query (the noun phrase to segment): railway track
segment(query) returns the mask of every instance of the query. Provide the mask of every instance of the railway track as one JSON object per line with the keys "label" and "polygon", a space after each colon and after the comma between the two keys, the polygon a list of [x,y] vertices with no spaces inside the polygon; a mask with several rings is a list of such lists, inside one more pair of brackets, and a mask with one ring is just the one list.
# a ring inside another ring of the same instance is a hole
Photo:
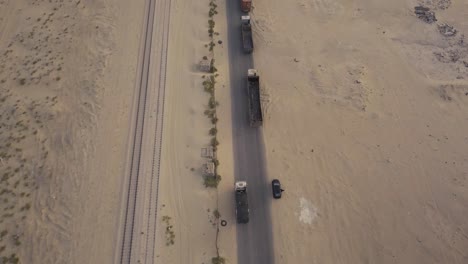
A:
{"label": "railway track", "polygon": [[123,202],[124,210],[119,239],[120,253],[115,263],[155,263],[155,255],[158,189],[164,113],[164,103],[170,12],[171,0],[147,0],[145,19],[143,26],[142,44],[139,57],[140,62],[137,73],[136,98],[134,105],[130,146],[131,150],[128,161],[127,186],[123,189],[125,198]]}

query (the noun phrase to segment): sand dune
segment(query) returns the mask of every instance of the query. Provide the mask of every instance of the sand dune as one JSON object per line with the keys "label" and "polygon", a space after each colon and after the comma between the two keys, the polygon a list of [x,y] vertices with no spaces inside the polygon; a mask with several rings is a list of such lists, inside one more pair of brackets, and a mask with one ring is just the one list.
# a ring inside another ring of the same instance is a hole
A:
{"label": "sand dune", "polygon": [[[286,190],[284,199],[273,205],[276,263],[465,263],[468,257],[464,248],[468,246],[467,227],[463,220],[467,213],[466,164],[468,143],[466,121],[468,83],[464,61],[468,55],[463,34],[468,28],[463,22],[468,6],[463,1],[434,1],[423,3],[434,10],[438,23],[427,24],[415,16],[413,7],[420,3],[416,1],[324,1],[314,0],[294,3],[281,1],[256,1],[252,16],[255,22],[257,50],[254,54],[256,66],[263,75],[263,88],[268,97],[265,130],[269,173],[271,177],[281,179]],[[453,25],[459,32],[451,38],[441,35],[436,25],[444,23]]]}
{"label": "sand dune", "polygon": [[[125,92],[132,83],[133,70],[130,74],[129,82],[111,86],[109,80],[115,74],[123,73],[112,66],[113,74],[109,75],[108,60],[115,53],[121,52],[123,46],[134,50],[130,58],[138,51],[137,41],[121,43],[117,48],[116,40],[122,39],[121,33],[114,31],[121,21],[116,17],[122,12],[123,4],[112,7],[103,1],[0,1],[0,45],[2,52],[0,56],[0,88],[3,102],[0,106],[2,125],[0,130],[2,145],[2,174],[6,175],[1,184],[2,196],[12,215],[2,215],[0,229],[6,231],[0,243],[0,255],[7,257],[13,262],[17,257],[21,263],[103,263],[112,260],[113,240],[108,238],[115,230],[116,222],[108,221],[116,216],[108,213],[119,209],[115,194],[120,187],[118,178],[114,175],[94,173],[103,163],[117,156],[117,170],[109,168],[111,172],[119,172],[119,161],[124,156],[126,129],[104,144],[99,140],[109,135],[108,130],[120,130],[113,126],[128,115],[113,117],[120,110],[114,111],[109,106],[127,106],[132,98],[103,98],[111,93]],[[135,8],[126,8],[126,12],[136,16]],[[90,250],[98,245],[100,252]],[[105,118],[112,118],[111,126]],[[109,153],[109,148],[113,149],[116,154]],[[106,190],[105,183],[113,187]],[[97,237],[98,230],[103,233]],[[136,27],[141,28],[137,20]]]}

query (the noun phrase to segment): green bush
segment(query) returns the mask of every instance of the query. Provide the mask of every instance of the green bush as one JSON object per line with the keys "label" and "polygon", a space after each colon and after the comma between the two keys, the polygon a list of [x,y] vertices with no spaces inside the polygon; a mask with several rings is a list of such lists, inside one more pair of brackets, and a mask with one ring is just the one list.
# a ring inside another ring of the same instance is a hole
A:
{"label": "green bush", "polygon": [[208,105],[210,109],[214,109],[218,104],[215,99],[214,96],[211,96],[209,100],[209,101]]}
{"label": "green bush", "polygon": [[211,128],[209,131],[209,134],[213,136],[217,134],[217,128],[213,127],[215,128]]}
{"label": "green bush", "polygon": [[205,92],[209,92],[211,95],[214,91],[214,83],[210,80],[206,80],[201,84],[203,84]]}
{"label": "green bush", "polygon": [[217,256],[219,257],[213,257],[212,260],[212,264],[225,264],[225,259],[223,257]]}
{"label": "green bush", "polygon": [[213,212],[213,215],[216,216],[214,217],[218,219],[222,216],[221,215],[218,210],[219,209],[215,209]]}
{"label": "green bush", "polygon": [[210,18],[214,16],[216,11],[212,8],[211,8],[209,12],[209,16]]}
{"label": "green bush", "polygon": [[205,176],[204,179],[204,183],[205,187],[217,188],[218,185],[221,180],[221,176],[220,175],[217,175],[213,176]]}
{"label": "green bush", "polygon": [[211,20],[208,20],[209,28],[212,29],[213,29],[215,25],[215,21],[213,19],[209,19]]}
{"label": "green bush", "polygon": [[215,45],[216,44],[212,41],[208,44],[209,46],[209,51],[212,51]]}
{"label": "green bush", "polygon": [[213,118],[215,115],[215,110],[209,109],[207,110],[206,111],[205,109],[204,114],[210,118]]}
{"label": "green bush", "polygon": [[211,146],[215,147],[219,145],[219,143],[216,138],[217,137],[213,137],[211,140]]}

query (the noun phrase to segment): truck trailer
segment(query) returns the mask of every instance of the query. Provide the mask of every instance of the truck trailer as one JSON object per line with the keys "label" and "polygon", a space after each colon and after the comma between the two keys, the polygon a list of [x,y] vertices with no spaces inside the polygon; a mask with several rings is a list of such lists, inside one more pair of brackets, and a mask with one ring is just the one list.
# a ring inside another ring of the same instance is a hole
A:
{"label": "truck trailer", "polygon": [[244,181],[239,181],[235,183],[235,191],[236,211],[236,215],[237,223],[242,223],[244,224],[249,222],[249,209],[248,205],[247,188],[247,183]]}
{"label": "truck trailer", "polygon": [[248,94],[249,119],[251,127],[257,127],[261,126],[263,121],[261,105],[260,94],[259,77],[255,69],[249,69],[248,72],[247,82]]}

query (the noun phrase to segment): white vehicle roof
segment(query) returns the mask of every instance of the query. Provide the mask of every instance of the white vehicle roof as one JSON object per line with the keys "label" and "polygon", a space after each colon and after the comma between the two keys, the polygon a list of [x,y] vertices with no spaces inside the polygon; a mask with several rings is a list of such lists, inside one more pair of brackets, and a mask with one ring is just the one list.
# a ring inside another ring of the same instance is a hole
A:
{"label": "white vehicle roof", "polygon": [[249,77],[254,76],[258,75],[257,74],[257,70],[255,69],[248,69],[248,75]]}
{"label": "white vehicle roof", "polygon": [[241,16],[241,20],[243,21],[250,20],[250,16],[246,15],[245,16]]}
{"label": "white vehicle roof", "polygon": [[235,183],[235,189],[237,190],[241,190],[246,188],[247,186],[247,185],[246,181],[239,181]]}

